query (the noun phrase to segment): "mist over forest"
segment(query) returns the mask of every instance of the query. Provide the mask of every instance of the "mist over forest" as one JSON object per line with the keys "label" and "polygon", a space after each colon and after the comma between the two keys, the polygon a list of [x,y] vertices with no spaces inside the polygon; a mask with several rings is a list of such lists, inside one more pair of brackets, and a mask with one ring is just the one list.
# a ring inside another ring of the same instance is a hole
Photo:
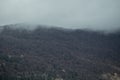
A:
{"label": "mist over forest", "polygon": [[[120,31],[108,34],[98,31],[87,30],[81,29],[66,29],[62,28],[50,27],[39,26],[31,30],[30,29],[20,28],[15,28],[16,25],[8,25],[4,26],[1,26],[0,35],[0,80],[119,80],[120,68],[120,41]],[[24,27],[28,27],[25,24]],[[17,25],[18,27],[22,25]]]}
{"label": "mist over forest", "polygon": [[0,0],[0,80],[120,80],[120,0]]}

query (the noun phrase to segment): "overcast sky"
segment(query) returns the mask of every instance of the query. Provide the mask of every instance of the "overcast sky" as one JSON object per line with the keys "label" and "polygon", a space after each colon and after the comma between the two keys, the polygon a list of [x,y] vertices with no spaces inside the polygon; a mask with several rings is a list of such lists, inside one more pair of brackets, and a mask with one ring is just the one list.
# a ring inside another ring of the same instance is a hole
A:
{"label": "overcast sky", "polygon": [[105,30],[114,29],[120,28],[120,0],[0,0],[0,25],[8,24],[23,23],[32,23],[36,24],[49,25],[65,27],[74,28],[86,28],[101,29]]}

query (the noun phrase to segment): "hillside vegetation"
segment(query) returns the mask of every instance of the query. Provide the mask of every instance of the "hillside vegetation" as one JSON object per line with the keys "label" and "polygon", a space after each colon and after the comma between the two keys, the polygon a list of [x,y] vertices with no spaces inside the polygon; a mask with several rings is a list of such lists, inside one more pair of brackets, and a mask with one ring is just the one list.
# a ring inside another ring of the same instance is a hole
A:
{"label": "hillside vegetation", "polygon": [[[72,30],[56,28],[49,28],[39,27],[33,30],[21,29],[16,28],[12,28],[8,26],[4,26],[4,27],[0,32],[0,80],[106,80],[110,78],[103,78],[102,75],[107,74],[111,75],[115,73],[115,74],[119,75],[120,73],[120,33],[118,32],[109,34],[105,34],[101,32],[98,32],[86,30],[79,30],[81,29],[76,30]],[[120,79],[113,79],[116,80],[120,80]]]}

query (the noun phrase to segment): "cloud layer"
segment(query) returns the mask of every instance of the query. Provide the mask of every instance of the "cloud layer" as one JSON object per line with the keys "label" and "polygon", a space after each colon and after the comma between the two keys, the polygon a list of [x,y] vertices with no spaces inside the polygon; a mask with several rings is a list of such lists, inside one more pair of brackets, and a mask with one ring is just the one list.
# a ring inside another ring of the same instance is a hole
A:
{"label": "cloud layer", "polygon": [[30,23],[47,25],[60,26],[68,28],[85,28],[105,30],[111,30],[115,29],[120,28],[120,0],[0,0],[0,25],[8,24],[21,23]]}

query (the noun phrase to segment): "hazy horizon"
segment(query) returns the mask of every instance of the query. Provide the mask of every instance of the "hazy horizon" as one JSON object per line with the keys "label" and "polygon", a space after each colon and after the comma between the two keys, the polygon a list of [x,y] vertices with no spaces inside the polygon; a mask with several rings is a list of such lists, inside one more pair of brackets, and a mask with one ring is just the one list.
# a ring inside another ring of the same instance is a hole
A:
{"label": "hazy horizon", "polygon": [[55,26],[67,28],[80,28],[78,29],[85,28],[97,30],[118,30],[116,29],[120,28],[120,4],[119,6],[120,2],[119,0],[65,0],[67,1],[62,0],[58,1],[54,0],[0,0],[0,25],[12,24],[21,23],[27,23],[43,25]]}

